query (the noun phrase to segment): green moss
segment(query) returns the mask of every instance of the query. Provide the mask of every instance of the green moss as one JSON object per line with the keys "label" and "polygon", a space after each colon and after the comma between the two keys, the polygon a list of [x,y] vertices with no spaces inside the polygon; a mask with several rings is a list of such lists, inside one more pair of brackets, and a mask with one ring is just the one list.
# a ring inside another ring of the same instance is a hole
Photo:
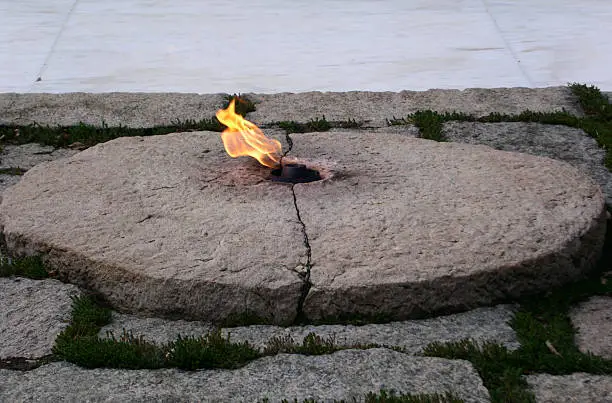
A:
{"label": "green moss", "polygon": [[234,368],[261,356],[259,352],[245,343],[230,343],[229,338],[223,338],[218,330],[197,338],[179,338],[175,341],[162,346],[158,346],[124,331],[120,337],[116,338],[110,333],[106,339],[98,337],[99,330],[111,321],[111,310],[105,307],[90,294],[73,298],[72,311],[72,319],[68,327],[57,336],[53,350],[55,355],[65,360],[87,368],[108,367],[112,368],[147,369],[174,367],[191,370],[201,368]]}
{"label": "green moss", "polygon": [[465,359],[472,362],[490,393],[493,402],[534,402],[533,396],[529,393],[523,375],[543,372],[558,375],[570,374],[574,372],[582,372],[612,375],[612,360],[608,360],[589,354],[584,354],[579,351],[574,342],[575,331],[569,316],[570,308],[594,295],[612,296],[612,278],[608,279],[612,262],[612,227],[607,233],[604,251],[597,268],[588,278],[551,290],[544,295],[531,296],[520,300],[520,308],[516,313],[510,323],[521,345],[516,351],[508,351],[505,347],[491,343],[480,344],[467,340],[455,343],[432,343],[424,351],[425,355],[456,359]]}
{"label": "green moss", "polygon": [[33,279],[39,279],[48,278],[49,274],[44,267],[40,256],[34,256],[14,259],[10,259],[5,256],[0,256],[0,277],[5,277],[14,276],[25,277]]}
{"label": "green moss", "polygon": [[28,170],[18,167],[10,167],[8,168],[0,168],[0,174],[20,176],[24,174]]}
{"label": "green moss", "polygon": [[176,132],[199,131],[212,131],[221,132],[225,127],[215,117],[198,121],[189,120],[176,122],[172,125],[151,127],[152,128],[131,128],[123,126],[110,127],[103,121],[100,127],[81,123],[73,126],[43,126],[36,124],[23,126],[11,125],[0,125],[0,135],[5,143],[16,144],[37,143],[57,147],[65,147],[76,142],[81,143],[85,146],[90,146],[117,138],[129,136],[147,136],[168,134]]}
{"label": "green moss", "polygon": [[565,111],[549,112],[537,112],[525,111],[517,115],[509,115],[494,113],[481,117],[476,117],[461,112],[441,113],[429,110],[417,112],[401,119],[395,118],[387,121],[388,125],[397,125],[414,124],[419,128],[421,137],[438,141],[444,141],[443,128],[443,123],[453,121],[489,123],[512,122],[527,122],[556,125],[562,125],[580,129],[595,139],[600,147],[606,150],[605,166],[612,171],[612,106],[607,98],[595,87],[575,83],[568,86],[577,99],[581,107],[585,113],[585,117],[574,116]]}
{"label": "green moss", "polygon": [[221,335],[221,331],[217,329],[201,337],[193,337],[181,338],[167,345],[163,350],[168,351],[168,366],[176,367],[188,370],[193,370],[201,368],[236,368],[262,356],[259,352],[246,342],[240,343],[234,343],[230,342],[230,336],[224,337]]}
{"label": "green moss", "polygon": [[304,123],[300,123],[293,121],[286,121],[278,122],[277,125],[281,128],[287,132],[287,134],[294,133],[319,132],[329,131],[333,127],[326,119],[324,115],[321,119],[317,118],[308,122]]}
{"label": "green moss", "polygon": [[453,359],[461,359],[470,361],[482,379],[491,396],[492,402],[536,402],[533,396],[527,389],[527,383],[522,377],[523,373],[522,364],[515,356],[504,347],[494,343],[487,343],[479,344],[469,340],[463,340],[458,342],[442,343],[435,342],[428,345],[423,351],[423,355]]}
{"label": "green moss", "polygon": [[318,355],[329,354],[341,350],[342,347],[337,346],[333,337],[323,338],[312,332],[306,336],[301,344],[297,344],[291,336],[287,335],[283,337],[274,337],[267,343],[267,347],[264,351],[264,355],[275,355],[281,353],[312,355]]}

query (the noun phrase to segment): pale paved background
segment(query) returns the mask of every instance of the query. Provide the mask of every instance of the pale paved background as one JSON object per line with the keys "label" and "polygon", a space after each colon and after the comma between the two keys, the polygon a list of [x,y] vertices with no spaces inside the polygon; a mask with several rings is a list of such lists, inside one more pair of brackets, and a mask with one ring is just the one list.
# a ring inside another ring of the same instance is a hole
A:
{"label": "pale paved background", "polygon": [[609,72],[612,59],[612,0],[323,0],[232,0],[0,0],[0,92],[104,92],[109,91],[248,92],[380,90],[521,86],[534,87],[562,85],[574,81],[596,85],[604,90],[612,90],[612,76]]}

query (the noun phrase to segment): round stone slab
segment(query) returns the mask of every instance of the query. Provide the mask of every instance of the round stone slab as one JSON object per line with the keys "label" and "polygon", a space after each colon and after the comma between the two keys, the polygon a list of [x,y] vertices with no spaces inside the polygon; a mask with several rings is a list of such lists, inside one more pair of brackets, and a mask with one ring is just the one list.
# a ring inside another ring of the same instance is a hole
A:
{"label": "round stone slab", "polygon": [[598,184],[568,164],[551,159],[495,150],[485,146],[437,142],[393,135],[346,132],[293,135],[293,156],[320,160],[315,162],[336,172],[331,180],[296,185],[294,189],[298,208],[307,233],[312,257],[311,286],[302,311],[312,320],[358,316],[401,319],[437,312],[460,310],[545,289],[576,278],[592,267],[602,250],[606,224],[604,200]]}
{"label": "round stone slab", "polygon": [[274,323],[290,323],[295,317],[304,282],[299,273],[307,261],[301,225],[296,215],[291,188],[266,181],[268,171],[251,159],[233,159],[226,155],[219,133],[203,132],[175,134],[164,136],[121,138],[90,148],[72,157],[39,165],[28,171],[19,183],[4,193],[0,213],[7,246],[16,255],[44,253],[47,263],[57,271],[60,278],[98,291],[120,310],[155,315],[217,321],[259,319]]}
{"label": "round stone slab", "polygon": [[280,325],[292,322],[300,311],[313,320],[359,315],[401,319],[446,310],[459,310],[543,289],[576,278],[591,267],[601,251],[605,228],[605,213],[602,193],[595,182],[567,164],[549,159],[494,150],[483,146],[436,142],[383,133],[349,132],[293,135],[292,157],[322,171],[324,181],[293,185],[269,181],[270,171],[249,158],[231,159],[225,154],[219,133],[201,132],[139,138],[122,138],[92,147],[67,159],[41,164],[29,170],[18,184],[5,192],[0,209],[0,218],[8,249],[17,255],[41,253],[60,278],[96,290],[122,311],[191,319],[245,322],[255,318]]}

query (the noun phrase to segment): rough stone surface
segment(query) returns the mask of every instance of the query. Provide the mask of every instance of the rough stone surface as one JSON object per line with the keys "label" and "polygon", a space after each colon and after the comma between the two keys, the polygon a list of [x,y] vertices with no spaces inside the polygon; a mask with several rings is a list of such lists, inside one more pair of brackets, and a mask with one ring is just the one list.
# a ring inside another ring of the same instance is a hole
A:
{"label": "rough stone surface", "polygon": [[527,381],[535,395],[537,403],[608,403],[612,402],[612,377],[608,376],[601,376],[583,373],[574,373],[574,374],[563,376],[556,376],[544,374],[532,375],[526,377]]}
{"label": "rough stone surface", "polygon": [[459,142],[471,144],[483,144],[501,150],[519,152],[562,160],[580,169],[591,177],[602,187],[607,203],[612,206],[612,173],[604,166],[605,150],[598,146],[597,141],[581,130],[565,126],[549,125],[534,123],[489,123],[449,122],[444,125],[444,133],[449,141]]}
{"label": "rough stone surface", "polygon": [[14,93],[0,93],[0,121],[2,120],[4,115],[9,108],[13,103],[18,94]]}
{"label": "rough stone surface", "polygon": [[[294,186],[297,205],[308,235],[313,265],[304,310],[311,319],[358,314],[401,320],[434,312],[462,310],[543,289],[574,278],[589,268],[599,254],[605,228],[604,201],[598,186],[573,167],[557,161],[464,144],[439,143],[392,134],[359,132],[338,132],[294,135],[291,156],[310,160],[328,179]],[[276,324],[286,324],[295,317],[304,291],[302,277],[308,254],[290,186],[265,180],[269,172],[248,159],[228,159],[217,133],[184,133],[143,138],[121,138],[89,149],[70,158],[39,165],[28,171],[20,182],[4,193],[0,215],[9,249],[17,254],[43,253],[63,278],[101,292],[120,310],[188,319],[223,320],[235,314],[254,314]]]}
{"label": "rough stone surface", "polygon": [[435,358],[415,357],[385,349],[345,350],[330,355],[308,356],[282,354],[257,360],[238,370],[213,370],[190,372],[171,370],[140,371],[102,369],[83,370],[66,363],[53,363],[25,373],[4,370],[0,370],[0,401],[56,401],[62,399],[70,401],[158,401],[257,402],[267,398],[272,402],[312,399],[323,401],[362,399],[369,392],[378,392],[381,388],[392,389],[404,393],[443,393],[450,390],[467,403],[490,402],[488,392],[471,364],[466,361]]}
{"label": "rough stone surface", "polygon": [[[4,174],[0,175],[0,192],[1,192],[17,183],[21,179],[21,175],[7,175]],[[1,194],[0,196],[0,201],[1,199]]]}
{"label": "rough stone surface", "polygon": [[[488,341],[502,344],[511,350],[520,347],[514,331],[508,324],[514,314],[514,307],[505,304],[490,308],[480,308],[462,313],[428,319],[358,326],[348,325],[319,325],[284,327],[262,325],[227,328],[221,330],[224,335],[230,335],[231,340],[235,342],[247,341],[252,345],[263,350],[274,337],[284,338],[289,337],[300,344],[311,331],[322,338],[333,338],[335,344],[344,346],[372,344],[401,347],[408,353],[418,354],[430,343],[435,341],[444,342],[458,341],[464,339],[472,339],[481,342]],[[125,330],[135,335],[142,335],[145,340],[161,344],[176,340],[177,336],[200,336],[212,330],[212,326],[204,322],[172,321],[155,318],[144,318],[131,315],[114,313],[112,323],[101,329],[100,336],[105,337],[109,331],[118,336]]]}
{"label": "rough stone surface", "polygon": [[32,280],[24,278],[0,278],[0,359],[15,357],[38,358],[50,354],[56,337],[67,325],[71,315],[71,296],[76,296],[79,292],[77,287],[54,280]]}
{"label": "rough stone surface", "polygon": [[574,326],[577,330],[575,340],[580,350],[584,353],[589,352],[612,360],[612,297],[592,297],[587,301],[580,304],[571,311],[570,316]]}
{"label": "rough stone surface", "polygon": [[248,94],[256,104],[256,111],[249,114],[249,119],[259,124],[268,124],[280,121],[290,121],[305,122],[325,116],[328,121],[344,121],[352,119],[372,127],[386,126],[388,119],[404,117],[419,110],[433,110],[441,112],[450,112],[457,111],[482,116],[495,112],[505,114],[518,114],[526,110],[549,112],[564,110],[576,115],[583,115],[576,99],[568,87],[551,87],[538,89],[520,88],[475,89],[455,90],[431,90],[419,92],[412,91],[392,92],[321,92],[262,94]]}
{"label": "rough stone surface", "polygon": [[0,169],[7,168],[16,168],[29,169],[40,163],[51,161],[61,158],[69,157],[77,153],[77,150],[61,148],[55,148],[51,146],[45,146],[33,143],[21,145],[3,145],[0,157]]}
{"label": "rough stone surface", "polygon": [[[143,317],[129,314],[125,314],[113,311],[111,323],[101,328],[99,336],[105,338],[109,337],[111,333],[114,336],[122,335],[123,331],[129,332],[136,336],[141,336],[146,340],[161,345],[176,340],[179,335],[183,337],[191,336],[196,337],[201,336],[216,328],[212,323],[202,321],[172,320],[160,318],[148,317]],[[258,327],[252,326],[256,329]]]}
{"label": "rough stone surface", "polygon": [[249,159],[232,159],[225,154],[219,133],[201,132],[139,138],[122,138],[92,147],[72,157],[38,165],[27,172],[19,183],[4,192],[2,204],[2,223],[9,250],[17,254],[43,253],[61,278],[101,292],[119,309],[184,318],[222,320],[237,314],[254,314],[273,323],[289,323],[295,316],[303,282],[297,272],[306,262],[306,249],[303,243],[302,227],[297,218],[290,187],[265,180],[268,171]]}
{"label": "rough stone surface", "polygon": [[311,288],[304,304],[304,311],[310,319],[356,314],[376,316],[384,313],[398,319],[449,309],[467,308],[505,298],[545,289],[576,277],[592,267],[602,248],[606,215],[601,190],[591,179],[566,163],[524,154],[497,151],[488,147],[454,143],[440,143],[397,135],[347,132],[292,135],[294,158],[313,161],[314,166],[326,166],[335,173],[329,180],[296,185],[294,189],[298,207],[308,235],[312,255]]}
{"label": "rough stone surface", "polygon": [[225,102],[225,94],[210,94],[206,95],[171,93],[103,93],[99,94],[85,93],[41,94],[9,94],[13,99],[0,116],[0,124],[14,124],[25,125],[35,123],[43,125],[73,125],[81,122],[99,126],[104,122],[110,126],[147,127],[172,124],[176,121],[210,119]]}

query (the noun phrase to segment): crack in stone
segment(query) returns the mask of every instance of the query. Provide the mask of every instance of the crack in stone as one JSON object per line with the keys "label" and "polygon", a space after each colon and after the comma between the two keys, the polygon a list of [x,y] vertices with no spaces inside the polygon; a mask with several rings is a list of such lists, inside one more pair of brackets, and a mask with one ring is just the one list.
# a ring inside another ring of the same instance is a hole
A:
{"label": "crack in stone", "polygon": [[302,228],[303,239],[305,247],[306,247],[307,259],[305,266],[305,272],[301,273],[297,273],[298,275],[303,281],[300,297],[298,301],[296,321],[304,320],[303,306],[306,298],[312,286],[310,279],[310,275],[312,266],[311,259],[311,248],[305,224],[302,220],[300,213],[294,188],[296,184],[292,184],[291,189],[294,205],[298,220]]}
{"label": "crack in stone", "polygon": [[[297,312],[295,322],[298,322],[304,319],[303,309],[303,305],[312,285],[310,281],[310,275],[312,263],[311,262],[311,248],[305,224],[302,219],[300,213],[295,192],[295,184],[291,184],[291,190],[294,207],[296,212],[297,218],[302,228],[304,246],[306,247],[306,255],[307,259],[304,265],[306,271],[302,272],[293,270],[303,281],[300,297],[298,301]],[[283,154],[280,158],[279,164],[282,166],[282,160],[292,151],[293,145],[293,141],[290,136],[290,133],[286,133],[285,138],[288,145],[288,149]]]}

